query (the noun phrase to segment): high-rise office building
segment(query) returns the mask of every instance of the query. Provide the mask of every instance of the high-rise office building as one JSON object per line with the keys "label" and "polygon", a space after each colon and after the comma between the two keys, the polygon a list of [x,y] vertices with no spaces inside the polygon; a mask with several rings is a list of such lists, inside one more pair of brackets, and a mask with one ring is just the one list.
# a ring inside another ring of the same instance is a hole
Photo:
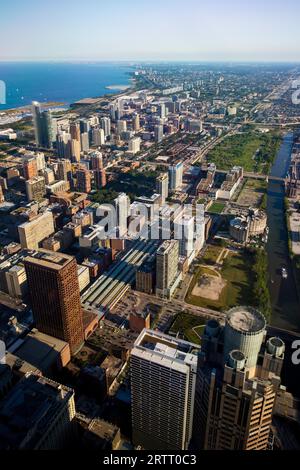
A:
{"label": "high-rise office building", "polygon": [[165,103],[161,103],[159,106],[159,114],[160,118],[164,119],[166,116],[166,108]]}
{"label": "high-rise office building", "polygon": [[121,237],[125,235],[127,231],[127,224],[128,218],[130,211],[130,200],[128,196],[124,193],[120,193],[118,197],[114,200],[114,204],[116,211],[117,220],[119,232],[119,236]]}
{"label": "high-rise office building", "polygon": [[90,156],[91,164],[91,169],[94,170],[99,170],[103,169],[103,160],[102,153],[98,151],[94,151]]}
{"label": "high-rise office building", "polygon": [[182,214],[174,220],[174,230],[176,239],[179,241],[179,255],[189,258],[194,254],[195,236],[195,219],[192,215],[186,214]]}
{"label": "high-rise office building", "polygon": [[82,310],[80,296],[77,265],[75,258],[71,256],[42,249],[26,257],[24,261],[31,300],[34,319],[37,329],[45,333],[68,342],[73,353],[77,351],[84,342]]}
{"label": "high-rise office building", "polygon": [[183,173],[183,164],[182,162],[178,162],[178,163],[169,167],[169,187],[171,191],[175,191],[179,189],[182,185]]}
{"label": "high-rise office building", "polygon": [[65,158],[70,160],[72,155],[72,142],[71,135],[65,131],[61,131],[57,136],[57,151],[60,158]]}
{"label": "high-rise office building", "polygon": [[88,119],[80,119],[79,123],[80,129],[80,131],[81,135],[83,133],[89,133],[90,129],[90,123]]}
{"label": "high-rise office building", "polygon": [[135,132],[138,132],[140,129],[140,118],[138,113],[135,113],[132,118],[132,127]]}
{"label": "high-rise office building", "polygon": [[80,124],[76,122],[72,122],[70,125],[70,134],[72,139],[80,142]]}
{"label": "high-rise office building", "polygon": [[76,171],[76,178],[77,180],[76,185],[77,189],[79,192],[88,193],[91,191],[91,176],[90,171],[85,168],[81,168]]}
{"label": "high-rise office building", "polygon": [[72,168],[70,160],[66,159],[59,159],[57,163],[57,179],[60,180],[69,181],[72,175]]}
{"label": "high-rise office building", "polygon": [[23,171],[25,180],[29,180],[33,178],[37,177],[38,174],[37,163],[36,159],[34,157],[26,159],[23,163]]}
{"label": "high-rise office building", "polygon": [[124,120],[118,120],[117,123],[117,134],[120,136],[122,133],[127,131],[127,122]]}
{"label": "high-rise office building", "polygon": [[36,102],[32,102],[32,111],[33,119],[35,134],[36,145],[39,147],[52,148],[53,136],[53,127],[51,113],[49,110],[43,112],[39,103],[35,101]]}
{"label": "high-rise office building", "polygon": [[31,220],[24,223],[18,226],[18,231],[21,247],[24,249],[34,250],[38,249],[40,243],[54,233],[54,222],[53,215],[51,211],[46,211]]}
{"label": "high-rise office building", "polygon": [[172,295],[180,279],[178,271],[179,253],[179,245],[178,240],[165,240],[160,246],[157,251],[156,258],[156,294],[161,297],[170,298]]}
{"label": "high-rise office building", "polygon": [[100,189],[106,186],[107,182],[106,173],[105,169],[102,169],[98,170],[94,170],[94,178],[95,184],[97,189]]}
{"label": "high-rise office building", "polygon": [[139,137],[135,137],[129,140],[128,149],[132,154],[135,154],[139,152],[140,151],[140,147],[141,139]]}
{"label": "high-rise office building", "polygon": [[159,124],[154,126],[154,137],[156,142],[158,143],[162,141],[163,137],[163,125]]}
{"label": "high-rise office building", "polygon": [[97,146],[101,146],[104,145],[105,141],[105,137],[104,130],[101,128],[94,128],[92,131],[92,139],[93,145]]}
{"label": "high-rise office building", "polygon": [[110,118],[106,117],[102,117],[100,120],[100,125],[103,130],[104,130],[105,138],[109,137],[111,133],[111,122]]}
{"label": "high-rise office building", "polygon": [[0,410],[0,450],[58,450],[70,445],[76,436],[74,424],[75,412],[74,391],[67,387],[47,378],[29,373],[14,386],[7,396],[1,401]]}
{"label": "high-rise office building", "polygon": [[81,148],[82,152],[88,152],[90,147],[89,138],[89,133],[87,132],[85,132],[81,134]]}
{"label": "high-rise office building", "polygon": [[81,148],[80,141],[76,140],[77,139],[72,139],[71,142],[71,158],[73,162],[77,162],[78,163],[80,162],[80,158]]}
{"label": "high-rise office building", "polygon": [[230,310],[227,314],[225,326],[221,326],[217,320],[208,320],[202,339],[198,366],[194,426],[194,444],[197,449],[234,450],[265,450],[268,446],[273,413],[277,392],[280,385],[280,377],[284,356],[285,345],[280,338],[271,338],[265,342],[266,330],[266,320],[260,312],[250,307],[237,307]]}
{"label": "high-rise office building", "polygon": [[55,177],[54,170],[49,167],[47,167],[43,172],[43,177],[45,178],[45,182],[48,186],[49,185],[55,182]]}
{"label": "high-rise office building", "polygon": [[137,339],[132,350],[130,359],[133,442],[135,446],[140,446],[147,450],[187,450],[190,444],[193,429],[194,401],[196,385],[197,361],[198,346],[188,342],[155,331],[144,329]]}
{"label": "high-rise office building", "polygon": [[45,186],[45,178],[41,176],[36,177],[26,181],[26,193],[28,201],[41,201],[44,197],[46,191]]}
{"label": "high-rise office building", "polygon": [[168,175],[167,173],[163,173],[159,175],[156,180],[156,191],[161,197],[161,202],[163,205],[168,197],[169,180]]}

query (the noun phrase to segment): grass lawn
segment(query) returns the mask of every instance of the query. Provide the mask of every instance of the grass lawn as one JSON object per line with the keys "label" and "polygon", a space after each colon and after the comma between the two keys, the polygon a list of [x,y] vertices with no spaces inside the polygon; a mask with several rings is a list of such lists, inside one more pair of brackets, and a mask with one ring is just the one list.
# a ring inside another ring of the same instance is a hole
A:
{"label": "grass lawn", "polygon": [[208,245],[208,246],[203,257],[200,259],[200,263],[207,264],[211,265],[216,263],[216,261],[221,252],[222,252],[223,248],[219,246],[213,245]]}
{"label": "grass lawn", "polygon": [[[202,325],[203,322],[200,317],[195,316],[187,313],[182,312],[177,315],[171,327],[170,332],[173,333],[178,333],[178,332],[182,335],[184,335],[184,339],[191,342],[196,344],[200,344],[200,340],[199,336],[201,333],[200,329],[205,327],[205,325]],[[192,329],[197,327],[197,333]]]}
{"label": "grass lawn", "polygon": [[272,162],[280,144],[280,139],[275,133],[271,132],[267,134],[263,134],[253,131],[243,133],[231,136],[227,138],[210,152],[207,157],[207,162],[214,162],[218,169],[227,170],[231,169],[235,164],[243,167],[245,171],[267,174],[269,170],[271,162]]}
{"label": "grass lawn", "polygon": [[208,210],[208,212],[218,214],[220,214],[223,210],[225,206],[225,203],[218,202],[214,202],[210,207]]}
{"label": "grass lawn", "polygon": [[202,307],[223,311],[237,305],[253,305],[253,282],[254,282],[250,258],[244,254],[238,252],[229,254],[221,271],[222,278],[227,281],[227,285],[223,289],[219,299],[216,301],[192,295],[192,292],[194,287],[203,273],[203,269],[199,268],[191,283],[186,297],[186,301],[191,304]]}

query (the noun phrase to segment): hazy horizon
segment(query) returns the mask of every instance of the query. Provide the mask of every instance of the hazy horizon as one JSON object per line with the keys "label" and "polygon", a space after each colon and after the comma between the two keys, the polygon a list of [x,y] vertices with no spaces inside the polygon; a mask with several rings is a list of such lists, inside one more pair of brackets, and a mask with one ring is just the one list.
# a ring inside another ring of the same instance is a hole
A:
{"label": "hazy horizon", "polygon": [[296,63],[300,62],[300,30],[298,26],[300,14],[300,5],[298,0],[266,0],[262,3],[258,0],[215,0],[211,5],[202,0],[188,0],[183,4],[178,0],[152,0],[151,5],[145,2],[136,0],[116,0],[112,3],[103,3],[96,0],[91,0],[85,5],[79,0],[52,1],[50,6],[35,0],[13,0],[1,6],[1,15],[0,42],[6,46],[0,53],[0,62],[44,61],[159,62],[248,62]]}

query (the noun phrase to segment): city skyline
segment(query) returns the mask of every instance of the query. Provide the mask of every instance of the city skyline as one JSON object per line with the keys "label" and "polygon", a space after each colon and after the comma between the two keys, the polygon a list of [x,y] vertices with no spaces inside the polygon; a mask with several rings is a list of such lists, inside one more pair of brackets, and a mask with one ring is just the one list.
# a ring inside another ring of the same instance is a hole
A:
{"label": "city skyline", "polygon": [[[52,4],[51,10],[46,10],[44,5],[34,0],[25,3],[15,0],[1,7],[2,19],[0,41],[10,35],[10,40],[5,49],[0,55],[0,61],[26,60],[31,61],[45,60],[134,61],[235,61],[300,62],[300,54],[297,48],[300,37],[297,22],[300,11],[299,3],[294,0],[287,0],[284,5],[279,1],[266,0],[263,6],[256,0],[249,5],[233,0],[225,3],[218,0],[211,6],[202,1],[189,0],[183,9],[179,1],[152,2],[152,9],[148,8],[135,0],[117,1],[112,5],[107,4],[101,5],[94,0],[89,3],[89,8],[83,11],[77,1],[60,3],[56,0]],[[56,35],[57,11],[64,22]],[[12,35],[11,31],[21,31],[23,41],[19,41],[19,35]],[[45,20],[48,26],[44,27]]]}

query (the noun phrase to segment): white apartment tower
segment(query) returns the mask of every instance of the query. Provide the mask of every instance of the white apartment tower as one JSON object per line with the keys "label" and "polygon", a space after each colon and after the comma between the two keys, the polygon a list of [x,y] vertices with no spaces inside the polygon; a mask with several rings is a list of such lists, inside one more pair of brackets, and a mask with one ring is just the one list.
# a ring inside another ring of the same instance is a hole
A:
{"label": "white apartment tower", "polygon": [[171,191],[175,191],[179,189],[182,185],[183,171],[183,164],[184,163],[180,162],[175,165],[171,165],[169,168],[169,187]]}
{"label": "white apartment tower", "polygon": [[133,444],[147,450],[188,450],[192,435],[197,366],[199,346],[152,330],[144,329],[137,339],[131,352],[130,366],[131,370],[131,390],[132,412]]}

